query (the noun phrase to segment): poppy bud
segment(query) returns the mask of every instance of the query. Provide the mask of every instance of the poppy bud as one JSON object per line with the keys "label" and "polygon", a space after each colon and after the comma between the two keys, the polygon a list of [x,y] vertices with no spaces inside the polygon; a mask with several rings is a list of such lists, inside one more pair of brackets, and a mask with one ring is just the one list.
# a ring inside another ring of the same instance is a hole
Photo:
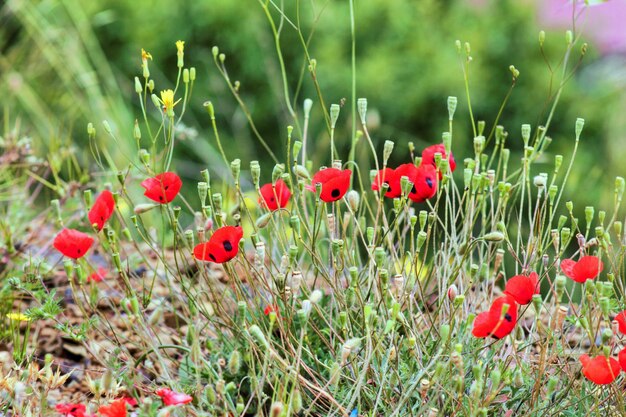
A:
{"label": "poppy bud", "polygon": [[456,285],[455,284],[451,284],[448,288],[447,292],[447,296],[450,301],[454,301],[458,294],[458,289]]}
{"label": "poppy bud", "polygon": [[294,215],[290,217],[290,221],[289,222],[290,226],[293,230],[296,235],[299,235],[300,233],[300,220],[298,216],[296,215]]}
{"label": "poppy bud", "polygon": [[504,236],[502,233],[498,232],[491,232],[489,233],[484,235],[483,238],[485,241],[492,242],[499,242],[503,240],[504,240]]}
{"label": "poppy bud", "polygon": [[273,213],[269,212],[262,215],[257,219],[255,223],[256,227],[257,227],[261,229],[265,228],[269,223],[271,219]]}
{"label": "poppy bud", "polygon": [[336,123],[339,116],[340,110],[340,106],[337,104],[331,104],[329,112],[330,116],[330,121],[331,129],[335,129]]}
{"label": "poppy bud", "polygon": [[418,232],[417,239],[416,251],[419,252],[421,249],[427,238],[427,233],[423,231],[419,231],[421,232]]}
{"label": "poppy bud", "polygon": [[513,377],[513,384],[516,388],[520,388],[524,385],[523,376],[522,371],[518,369],[514,372]]}
{"label": "poppy bud", "polygon": [[311,179],[308,169],[301,165],[296,165],[294,169],[294,173],[295,173],[297,177],[302,178],[306,180],[310,180]]}
{"label": "poppy bud", "polygon": [[188,84],[190,80],[189,70],[186,67],[183,71],[182,76],[183,74],[183,82],[184,84]]}
{"label": "poppy bud", "polygon": [[613,331],[607,328],[602,331],[601,338],[603,344],[611,344],[611,340],[613,339]]}
{"label": "poppy bud", "polygon": [[68,278],[69,279],[73,276],[74,268],[73,262],[71,260],[67,259],[68,260],[65,260],[63,264],[67,279]]}
{"label": "poppy bud", "polygon": [[369,226],[366,229],[366,236],[367,240],[370,245],[373,244],[373,240],[375,231],[373,227]]}
{"label": "poppy bud", "polygon": [[191,67],[189,70],[189,78],[191,82],[195,81],[196,77],[196,69],[195,67]]}
{"label": "poppy bud", "polygon": [[159,206],[158,204],[146,203],[144,204],[137,204],[134,208],[133,210],[135,214],[142,214],[147,212],[153,209],[154,208]]}
{"label": "poppy bud", "polygon": [[355,190],[350,190],[346,195],[346,201],[352,212],[354,213],[358,210],[360,202],[360,198],[359,193]]}

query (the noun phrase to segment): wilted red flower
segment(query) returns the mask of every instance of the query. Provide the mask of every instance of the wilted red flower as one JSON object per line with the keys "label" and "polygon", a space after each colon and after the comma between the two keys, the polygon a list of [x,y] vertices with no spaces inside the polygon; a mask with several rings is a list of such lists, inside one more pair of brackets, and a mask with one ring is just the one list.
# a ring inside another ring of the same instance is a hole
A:
{"label": "wilted red flower", "polygon": [[183,393],[179,393],[166,388],[163,388],[156,391],[156,394],[161,398],[165,406],[176,405],[181,405],[189,403],[193,400],[193,397]]}
{"label": "wilted red flower", "polygon": [[384,195],[384,196],[388,198],[395,198],[400,196],[401,194],[399,179],[396,182],[396,173],[394,169],[388,168],[384,168],[383,170],[379,170],[374,179],[371,187],[373,191],[380,191],[383,184],[389,185]]}
{"label": "wilted red flower", "polygon": [[119,399],[114,401],[107,406],[99,406],[98,412],[102,415],[106,417],[127,417],[127,410],[126,406],[127,402],[123,399]]}
{"label": "wilted red flower", "polygon": [[172,172],[164,172],[166,173],[159,174],[154,177],[144,180],[140,185],[146,189],[144,195],[155,202],[163,204],[171,202],[176,197],[182,186],[182,182],[179,176]]}
{"label": "wilted red flower", "polygon": [[316,184],[320,183],[322,187],[320,196],[321,200],[328,203],[336,201],[342,198],[346,193],[350,185],[350,180],[352,171],[348,169],[342,170],[334,168],[326,168],[319,171],[313,176],[311,185],[306,188],[314,192],[316,191]]}
{"label": "wilted red flower", "polygon": [[87,277],[87,282],[99,282],[103,281],[106,276],[107,272],[106,268],[100,267],[99,267],[96,272],[93,273]]}
{"label": "wilted red flower", "polygon": [[624,334],[626,334],[626,310],[625,310],[617,314],[618,315],[614,318],[618,323],[618,327],[620,332]]}
{"label": "wilted red flower", "polygon": [[[495,299],[490,307],[489,311],[478,314],[474,320],[472,333],[475,337],[482,338],[491,336],[497,339],[501,339],[511,333],[515,326],[517,321],[517,306],[513,297],[506,294]],[[509,307],[503,316],[503,307],[507,303]]]}
{"label": "wilted red flower", "polygon": [[568,259],[563,259],[560,264],[561,269],[565,275],[577,282],[582,283],[589,279],[593,279],[598,276],[603,269],[603,263],[597,256],[583,256],[578,262]]}
{"label": "wilted red flower", "polygon": [[591,358],[586,354],[582,354],[579,359],[582,365],[582,372],[587,379],[596,384],[601,385],[609,384],[615,380],[621,371],[620,363],[613,358],[608,358],[603,355],[596,356],[595,358]]}
{"label": "wilted red flower", "polygon": [[112,192],[104,190],[96,199],[92,207],[88,213],[88,218],[91,225],[96,225],[98,231],[102,230],[102,229],[113,213],[115,208],[115,203]]}
{"label": "wilted red flower", "polygon": [[203,261],[210,261],[216,263],[223,263],[232,259],[237,255],[239,247],[239,243],[243,236],[243,231],[241,226],[224,226],[214,232],[209,241],[196,245],[194,249],[194,255],[196,259]]}
{"label": "wilted red flower", "polygon": [[66,403],[60,403],[55,406],[56,411],[64,417],[85,417],[86,406],[82,404]]}
{"label": "wilted red flower", "polygon": [[[442,159],[446,159],[447,154],[446,153],[444,144],[436,144],[430,146],[426,148],[422,151],[422,164],[429,164],[437,168],[435,164],[435,153],[441,153]],[[448,160],[451,173],[452,171],[453,173],[456,167],[456,162],[451,151]],[[439,174],[439,179],[441,179],[443,174],[441,171]]]}
{"label": "wilted red flower", "polygon": [[535,272],[531,272],[528,276],[524,275],[517,275],[510,278],[506,283],[504,293],[513,297],[518,304],[525,305],[530,303],[534,294],[539,294],[539,289],[538,274]]}
{"label": "wilted red flower", "polygon": [[259,199],[259,204],[265,204],[269,210],[274,211],[286,207],[292,194],[287,185],[282,179],[278,179],[275,184],[270,183],[263,185],[260,189],[261,196]]}
{"label": "wilted red flower", "polygon": [[87,252],[94,242],[94,239],[85,233],[72,229],[64,229],[54,238],[53,246],[64,255],[71,258],[76,259],[83,257]]}

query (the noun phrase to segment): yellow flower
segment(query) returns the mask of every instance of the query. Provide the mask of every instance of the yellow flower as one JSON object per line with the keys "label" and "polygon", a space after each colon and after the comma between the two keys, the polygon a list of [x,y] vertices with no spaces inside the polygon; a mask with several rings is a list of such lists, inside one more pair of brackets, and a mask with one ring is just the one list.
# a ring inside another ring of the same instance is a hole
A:
{"label": "yellow flower", "polygon": [[22,313],[9,313],[5,316],[10,320],[22,322],[25,322],[30,321],[29,317]]}
{"label": "yellow flower", "polygon": [[181,40],[177,40],[179,41],[176,41],[177,52],[178,54],[182,54],[184,51],[184,44],[185,42]]}
{"label": "yellow flower", "polygon": [[170,89],[165,90],[160,92],[161,98],[161,104],[162,102],[164,112],[167,113],[173,112],[173,110],[174,106],[181,100],[174,101],[174,91]]}
{"label": "yellow flower", "polygon": [[149,58],[150,59],[152,60],[152,55],[148,52],[146,52],[142,47],[141,52],[142,62],[146,62]]}

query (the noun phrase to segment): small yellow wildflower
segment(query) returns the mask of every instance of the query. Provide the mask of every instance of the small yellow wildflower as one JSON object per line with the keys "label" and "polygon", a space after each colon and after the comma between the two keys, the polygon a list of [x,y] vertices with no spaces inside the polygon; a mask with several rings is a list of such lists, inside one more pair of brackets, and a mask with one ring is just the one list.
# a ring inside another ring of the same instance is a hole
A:
{"label": "small yellow wildflower", "polygon": [[145,62],[149,59],[152,60],[152,56],[149,52],[145,51],[142,47],[141,52],[142,62],[146,63]]}
{"label": "small yellow wildflower", "polygon": [[161,98],[160,100],[163,106],[163,111],[169,115],[167,116],[173,116],[173,107],[181,100],[174,101],[174,90],[168,89],[160,92]]}
{"label": "small yellow wildflower", "polygon": [[177,52],[178,54],[182,54],[184,51],[184,46],[185,42],[181,40],[177,40],[179,41],[176,41]]}
{"label": "small yellow wildflower", "polygon": [[9,320],[15,321],[24,322],[30,321],[29,317],[22,313],[7,313],[6,316]]}

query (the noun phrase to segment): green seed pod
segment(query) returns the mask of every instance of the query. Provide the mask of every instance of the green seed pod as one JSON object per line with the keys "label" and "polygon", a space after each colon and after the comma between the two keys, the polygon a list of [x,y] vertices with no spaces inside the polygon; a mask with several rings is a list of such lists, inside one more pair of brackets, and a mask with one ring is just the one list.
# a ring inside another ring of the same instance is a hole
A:
{"label": "green seed pod", "polygon": [[604,316],[607,317],[609,313],[610,309],[610,300],[606,297],[600,297],[599,302],[600,308]]}
{"label": "green seed pod", "polygon": [[620,239],[621,239],[623,227],[623,225],[621,221],[615,221],[613,224],[614,229],[615,233],[619,240]]}
{"label": "green seed pod", "polygon": [[340,112],[340,106],[337,104],[331,104],[329,114],[330,112],[330,117],[331,129],[335,129],[336,123],[338,119]]}
{"label": "green seed pod", "polygon": [[484,240],[490,242],[500,242],[500,241],[504,240],[504,236],[502,233],[498,232],[490,232],[492,233],[485,234],[483,237]]}
{"label": "green seed pod", "polygon": [[549,188],[548,193],[550,204],[551,205],[553,205],[558,191],[558,186],[553,184]]}
{"label": "green seed pod", "polygon": [[233,351],[230,356],[228,362],[228,369],[231,374],[234,375],[238,374],[239,371],[241,367],[241,355],[238,350],[233,350]]}
{"label": "green seed pod", "polygon": [[586,224],[589,226],[591,223],[593,219],[594,215],[594,207],[592,206],[589,206],[585,207],[585,216]]}
{"label": "green seed pod", "polygon": [[578,141],[582,132],[584,126],[585,120],[582,118],[577,118],[575,125],[575,133],[576,141]]}
{"label": "green seed pod", "polygon": [[216,213],[221,213],[222,209],[222,197],[221,193],[215,193],[212,195],[212,199],[213,205],[215,208]]}
{"label": "green seed pod", "polygon": [[386,166],[389,158],[393,150],[394,146],[394,142],[389,140],[386,140],[384,144],[383,151],[383,165]]}
{"label": "green seed pod", "polygon": [[367,104],[367,99],[365,98],[359,98],[357,101],[357,107],[361,123],[364,125],[366,124]]}
{"label": "green seed pod", "polygon": [[449,96],[447,100],[447,105],[449,117],[449,121],[452,121],[457,107],[457,97],[451,96]]}
{"label": "green seed pod", "polygon": [[565,245],[568,243],[571,236],[571,232],[569,228],[567,227],[563,227],[561,230],[561,242]]}
{"label": "green seed pod", "polygon": [[284,164],[276,164],[273,169],[272,176],[272,183],[274,183],[283,175],[285,167]]}
{"label": "green seed pod", "polygon": [[474,146],[474,151],[477,157],[478,156],[483,152],[485,141],[485,137],[483,136],[478,136],[473,139]]}
{"label": "green seed pod", "polygon": [[366,230],[366,236],[367,240],[370,245],[373,244],[374,235],[375,231],[373,227],[369,226]]}
{"label": "green seed pod", "polygon": [[534,294],[532,297],[532,303],[534,308],[537,315],[538,318],[539,316],[543,302],[542,298],[540,294]]}
{"label": "green seed pod", "polygon": [[381,268],[386,258],[386,255],[383,247],[376,247],[374,251],[374,258],[377,268]]}
{"label": "green seed pod", "polygon": [[530,139],[531,131],[531,126],[528,124],[522,124],[521,129],[521,133],[523,141],[525,146],[527,145]]}

